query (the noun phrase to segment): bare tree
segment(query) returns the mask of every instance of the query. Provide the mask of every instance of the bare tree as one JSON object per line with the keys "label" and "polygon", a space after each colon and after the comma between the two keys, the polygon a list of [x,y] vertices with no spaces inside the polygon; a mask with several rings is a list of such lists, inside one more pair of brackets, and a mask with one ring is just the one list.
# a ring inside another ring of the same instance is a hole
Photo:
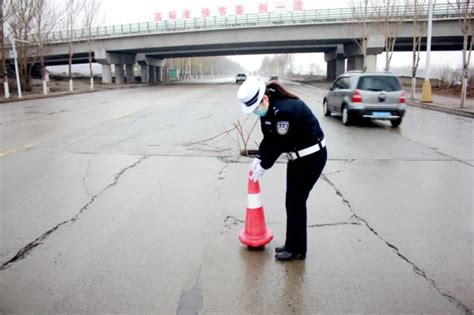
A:
{"label": "bare tree", "polygon": [[316,63],[312,62],[311,64],[310,62],[309,69],[310,69],[309,73],[311,76],[314,75],[320,75],[321,73],[321,67]]}
{"label": "bare tree", "polygon": [[440,85],[441,87],[445,89],[449,88],[452,84],[453,70],[449,65],[446,65],[439,67],[438,70],[437,69]]}
{"label": "bare tree", "polygon": [[295,54],[277,54],[269,58],[268,56],[263,58],[260,68],[259,72],[266,74],[273,74],[284,75],[293,73],[294,69],[294,62]]}
{"label": "bare tree", "polygon": [[376,31],[376,27],[374,27],[374,21],[376,18],[376,13],[371,8],[369,11],[369,5],[373,7],[377,6],[376,0],[365,0],[359,1],[355,0],[351,0],[351,5],[352,15],[359,27],[353,27],[354,34],[356,37],[355,42],[359,47],[363,55],[363,71],[367,71],[367,58],[368,40]]}
{"label": "bare tree", "polygon": [[67,0],[65,6],[66,4],[65,10],[66,18],[65,18],[68,37],[68,69],[69,85],[69,89],[72,93],[73,89],[72,65],[73,53],[73,46],[75,39],[75,33],[74,31],[78,23],[78,18],[81,14],[83,9],[82,2],[78,0]]}
{"label": "bare tree", "polygon": [[286,61],[285,70],[286,74],[293,74],[294,70],[294,63],[295,55],[293,54],[285,54],[285,63]]}
{"label": "bare tree", "polygon": [[406,6],[401,6],[399,0],[381,0],[381,5],[377,7],[377,11],[376,15],[379,21],[384,38],[385,60],[385,71],[390,71],[390,64],[393,54],[397,37],[400,35],[401,30],[402,20],[406,12]]}
{"label": "bare tree", "polygon": [[473,28],[474,4],[472,0],[453,0],[455,1],[450,1],[450,5],[454,8],[459,15],[459,20],[460,26],[463,36],[463,49],[462,53],[463,61],[463,73],[461,94],[461,98],[460,107],[463,108],[465,104],[467,93],[467,88],[469,76],[469,72],[470,60],[473,44]]}
{"label": "bare tree", "polygon": [[6,22],[7,20],[9,34],[14,38],[20,67],[20,76],[23,81],[23,85],[26,91],[30,89],[30,71],[32,66],[31,57],[34,53],[31,48],[32,44],[28,35],[31,34],[34,26],[33,22],[34,14],[34,0],[7,0]]}
{"label": "bare tree", "polygon": [[47,74],[45,66],[45,60],[44,56],[45,52],[45,41],[49,34],[55,26],[58,19],[58,17],[53,5],[50,1],[44,0],[34,0],[33,5],[33,12],[34,28],[35,30],[33,39],[38,48],[38,53],[40,62],[42,82],[43,86],[43,94],[48,94],[47,79]]}
{"label": "bare tree", "polygon": [[90,79],[90,90],[94,90],[94,83],[92,63],[92,27],[97,21],[99,13],[100,6],[101,4],[101,0],[85,0],[83,4],[84,5],[83,20],[83,24],[86,31],[88,50],[89,71]]}
{"label": "bare tree", "polygon": [[413,17],[413,33],[412,52],[411,83],[411,93],[410,97],[413,101],[415,99],[417,72],[419,64],[420,59],[421,45],[422,37],[426,30],[427,23],[425,18],[426,14],[423,10],[426,0],[407,0],[406,5],[408,9]]}
{"label": "bare tree", "polygon": [[4,92],[5,98],[9,98],[10,97],[8,81],[8,70],[6,66],[5,49],[5,40],[4,33],[5,35],[4,24],[4,1],[0,0],[0,31],[1,49],[2,61],[1,65],[1,69],[3,76]]}
{"label": "bare tree", "polygon": [[166,59],[165,65],[163,69],[166,77],[169,69],[177,69],[180,73],[184,74],[188,71],[190,75],[196,76],[209,75],[214,72],[222,74],[233,74],[244,71],[242,67],[237,63],[233,61],[226,57],[196,57],[192,58]]}

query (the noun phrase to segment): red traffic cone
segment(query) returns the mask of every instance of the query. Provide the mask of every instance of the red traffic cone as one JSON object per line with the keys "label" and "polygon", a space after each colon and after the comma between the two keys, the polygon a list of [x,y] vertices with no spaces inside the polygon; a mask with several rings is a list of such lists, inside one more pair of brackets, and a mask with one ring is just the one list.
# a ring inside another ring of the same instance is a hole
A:
{"label": "red traffic cone", "polygon": [[239,238],[242,243],[250,247],[261,247],[269,243],[273,238],[272,231],[266,227],[263,207],[260,198],[260,188],[259,181],[255,182],[249,179],[248,182],[248,197],[245,227],[239,234]]}

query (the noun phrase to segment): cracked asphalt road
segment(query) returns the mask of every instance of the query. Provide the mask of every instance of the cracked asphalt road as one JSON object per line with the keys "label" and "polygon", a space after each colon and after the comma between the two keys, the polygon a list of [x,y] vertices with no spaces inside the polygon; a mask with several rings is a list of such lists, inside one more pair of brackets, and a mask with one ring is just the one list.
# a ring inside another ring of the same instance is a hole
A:
{"label": "cracked asphalt road", "polygon": [[[308,255],[306,260],[280,264],[274,261],[273,249],[284,242],[285,224],[284,199],[285,162],[282,158],[262,180],[262,196],[267,223],[274,233],[274,240],[262,251],[250,251],[239,243],[238,234],[244,223],[246,203],[246,173],[250,159],[239,156],[235,132],[226,133],[237,119],[245,120],[235,99],[237,87],[231,79],[191,84],[172,84],[128,90],[119,90],[0,105],[0,313],[204,313],[272,313],[470,314],[474,308],[473,209],[473,171],[474,163],[472,119],[411,107],[400,128],[394,129],[381,122],[345,128],[337,117],[322,117],[320,109],[323,91],[317,88],[294,84],[287,85],[312,107],[325,130],[329,153],[329,163],[308,202]],[[249,141],[251,149],[261,136],[258,130]],[[255,119],[251,117],[244,124],[250,127]]]}

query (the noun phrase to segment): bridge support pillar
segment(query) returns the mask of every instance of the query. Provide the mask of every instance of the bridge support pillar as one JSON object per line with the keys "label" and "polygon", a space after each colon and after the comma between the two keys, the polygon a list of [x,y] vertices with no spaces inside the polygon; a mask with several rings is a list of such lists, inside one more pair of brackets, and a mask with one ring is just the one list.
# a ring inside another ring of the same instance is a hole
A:
{"label": "bridge support pillar", "polygon": [[327,64],[327,80],[334,80],[345,71],[345,63],[344,46],[338,44],[336,48],[326,52],[324,57]]}
{"label": "bridge support pillar", "polygon": [[115,83],[118,84],[124,84],[124,69],[123,64],[115,64]]}
{"label": "bridge support pillar", "polygon": [[134,66],[134,64],[127,64],[125,65],[126,79],[126,83],[129,84],[135,83]]}
{"label": "bridge support pillar", "polygon": [[155,83],[156,81],[156,73],[155,66],[148,65],[149,81],[151,83]]}
{"label": "bridge support pillar", "polygon": [[343,74],[345,70],[345,59],[343,58],[338,58],[327,62],[327,79],[332,80],[336,79],[339,75]]}
{"label": "bridge support pillar", "polygon": [[155,76],[156,82],[162,82],[162,71],[163,67],[159,66],[156,66],[155,69]]}
{"label": "bridge support pillar", "polygon": [[363,60],[363,56],[352,56],[347,58],[347,71],[356,70],[363,70],[364,63]]}
{"label": "bridge support pillar", "polygon": [[164,60],[156,58],[152,56],[148,56],[142,52],[137,55],[137,62],[140,64],[141,68],[142,82],[146,82],[153,83],[162,81],[162,68],[164,65]]}
{"label": "bridge support pillar", "polygon": [[141,64],[140,62],[141,78],[141,82],[143,83],[147,83],[149,82],[148,67],[146,64]]}
{"label": "bridge support pillar", "polygon": [[[377,55],[382,53],[384,50],[384,40],[383,36],[379,35],[373,35],[368,38],[367,43],[367,47],[365,63],[366,71],[371,72],[375,72],[377,64]],[[348,59],[347,70],[364,70],[364,53],[360,47],[356,43],[352,43],[344,46],[344,50],[345,54]]]}
{"label": "bridge support pillar", "polygon": [[107,84],[111,84],[112,82],[112,74],[111,65],[109,64],[102,64],[102,83]]}
{"label": "bridge support pillar", "polygon": [[121,54],[109,52],[102,48],[94,49],[94,57],[98,63],[102,65],[102,79],[103,83],[112,83],[111,65],[114,64],[115,66],[115,82],[118,84],[122,84],[125,82],[124,77],[124,64],[128,66],[132,67],[132,74],[133,72],[133,66],[136,61],[136,54]]}

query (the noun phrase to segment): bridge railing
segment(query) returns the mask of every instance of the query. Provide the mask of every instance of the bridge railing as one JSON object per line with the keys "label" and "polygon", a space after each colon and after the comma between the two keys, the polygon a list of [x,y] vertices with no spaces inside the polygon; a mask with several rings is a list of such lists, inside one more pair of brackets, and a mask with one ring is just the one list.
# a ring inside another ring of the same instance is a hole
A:
{"label": "bridge railing", "polygon": [[[232,16],[201,18],[197,18],[182,20],[155,22],[134,23],[118,25],[94,27],[90,31],[90,35],[88,29],[76,29],[71,32],[67,31],[54,31],[44,36],[44,39],[49,42],[81,41],[89,38],[94,39],[126,36],[140,34],[163,33],[189,31],[253,27],[272,26],[296,24],[312,24],[347,21],[357,21],[357,16],[367,16],[368,20],[376,21],[386,15],[381,7],[369,7],[366,12],[362,12],[362,8],[356,9],[348,8],[328,9],[308,10],[300,12],[285,12],[279,13],[273,12],[266,14],[248,14],[241,16]],[[457,18],[458,14],[455,9],[446,3],[434,4],[433,15],[433,19],[448,19]],[[389,14],[395,12],[394,16],[410,19],[414,16],[413,10],[408,9],[404,6],[400,6],[393,10]],[[422,17],[428,16],[428,5],[418,7],[418,15]]]}

